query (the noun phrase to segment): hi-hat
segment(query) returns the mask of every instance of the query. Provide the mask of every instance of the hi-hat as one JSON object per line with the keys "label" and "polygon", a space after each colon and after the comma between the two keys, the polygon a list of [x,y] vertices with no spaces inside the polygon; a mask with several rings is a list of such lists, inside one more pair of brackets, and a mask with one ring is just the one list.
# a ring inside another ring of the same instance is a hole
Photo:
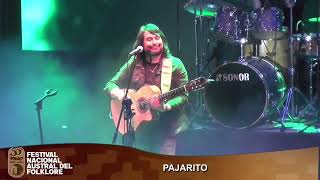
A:
{"label": "hi-hat", "polygon": [[189,2],[184,5],[184,9],[188,12],[192,14],[194,14],[195,12],[195,7],[196,5],[196,15],[198,16],[215,17],[217,14],[218,7],[211,1],[213,0],[202,0],[202,14],[201,11],[201,0],[195,0],[195,5],[194,4],[194,0],[190,0]]}

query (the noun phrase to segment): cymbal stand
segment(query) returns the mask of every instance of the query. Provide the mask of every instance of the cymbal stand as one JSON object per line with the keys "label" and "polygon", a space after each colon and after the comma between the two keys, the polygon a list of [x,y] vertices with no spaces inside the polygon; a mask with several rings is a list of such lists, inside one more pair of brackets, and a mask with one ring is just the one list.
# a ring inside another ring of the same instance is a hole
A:
{"label": "cymbal stand", "polygon": [[317,66],[317,62],[313,63],[312,60],[309,65],[309,82],[310,80],[309,84],[310,82],[309,91],[309,96],[310,102],[313,102],[313,77],[312,79],[313,75],[313,69]]}
{"label": "cymbal stand", "polygon": [[248,42],[249,38],[249,34],[250,22],[249,16],[250,15],[246,14],[246,20],[244,21],[245,23],[246,29],[245,27],[246,37],[240,37],[239,34],[239,26],[240,20],[239,22],[237,15],[235,20],[236,32],[236,38],[235,42],[240,44],[240,58],[239,56],[238,61],[243,62],[244,62],[246,57],[245,58],[244,49],[244,45]]}
{"label": "cymbal stand", "polygon": [[[204,75],[204,70],[207,65],[205,67],[203,64],[203,60],[205,55],[204,48],[204,40],[203,35],[204,37],[203,24],[204,17],[203,14],[203,0],[193,0],[194,10],[194,28],[195,50],[195,57],[196,73],[196,77],[199,77]],[[191,113],[189,118],[191,123],[190,126],[204,126],[204,122],[208,119],[206,116],[206,110],[203,99],[203,93],[197,90],[196,95],[196,101],[195,105],[191,105],[189,108]],[[201,13],[197,13],[197,9],[199,9]],[[206,39],[206,42],[209,43],[209,39]]]}
{"label": "cymbal stand", "polygon": [[[195,55],[196,73],[196,77],[200,77],[203,70],[203,53],[204,55],[203,48],[203,37],[202,39],[203,31],[203,0],[199,0],[197,1],[200,1],[199,5],[200,13],[198,16],[197,11],[197,4],[196,2],[197,0],[193,0],[194,6],[194,29],[195,47]],[[199,107],[202,106],[203,102],[202,94],[198,91],[196,94],[196,103]],[[199,21],[199,29],[200,41],[198,38],[198,19]],[[199,55],[199,49],[200,51],[200,58]]]}
{"label": "cymbal stand", "polygon": [[[204,42],[203,35],[204,37],[203,24],[204,17],[203,14],[203,0],[193,0],[194,8],[194,28],[195,48],[195,55],[196,73],[196,77],[198,77],[203,76],[204,72],[204,68],[203,61],[205,55],[204,48]],[[201,114],[203,114],[205,110],[204,104],[203,101],[203,94],[199,91],[197,91],[196,94],[196,103],[195,103],[198,108],[197,109],[201,111]],[[200,11],[200,13],[197,13],[197,7]],[[208,42],[208,39],[205,41]],[[199,3],[196,2],[198,1]]]}
{"label": "cymbal stand", "polygon": [[[283,112],[280,123],[281,125],[281,131],[283,132],[285,129],[285,118],[287,117],[295,117],[296,114],[295,109],[295,100],[294,102],[295,96],[295,92],[293,92],[297,89],[294,86],[294,76],[295,70],[294,66],[295,60],[294,62],[293,43],[293,8],[296,2],[294,1],[296,0],[292,0],[291,5],[289,8],[290,10],[290,28],[289,51],[289,71],[290,83],[290,87],[287,92],[285,104]],[[291,105],[291,116],[290,116],[289,109],[289,105]]]}
{"label": "cymbal stand", "polygon": [[313,98],[314,94],[313,92],[314,88],[313,79],[314,70],[313,70],[318,64],[317,60],[319,59],[317,58],[307,58],[309,59],[308,64],[309,62],[309,101],[307,101],[307,105],[299,113],[299,117],[307,117],[309,118],[318,116],[318,110],[314,107],[314,103],[315,103]]}
{"label": "cymbal stand", "polygon": [[[316,35],[317,51],[317,55],[315,58],[311,59],[308,60],[310,60],[309,69],[309,78],[310,84],[309,89],[310,101],[308,105],[302,110],[300,114],[305,116],[305,114],[311,113],[309,112],[311,108],[312,115],[314,116],[315,120],[312,122],[307,124],[307,126],[299,132],[303,132],[309,128],[309,127],[314,126],[319,127],[319,123],[320,117],[319,107],[318,108],[314,106],[319,106],[320,103],[320,102],[316,102],[314,101],[319,101],[320,95],[320,89],[317,90],[319,91],[316,91],[316,99],[313,98],[313,84],[312,80],[313,74],[313,68],[317,67],[316,74],[316,87],[318,88],[320,88],[320,78],[320,33],[320,29],[318,29]],[[319,7],[319,2],[318,0],[316,6]],[[318,8],[318,14],[320,14],[320,10]],[[319,20],[320,19],[316,20],[319,21]]]}

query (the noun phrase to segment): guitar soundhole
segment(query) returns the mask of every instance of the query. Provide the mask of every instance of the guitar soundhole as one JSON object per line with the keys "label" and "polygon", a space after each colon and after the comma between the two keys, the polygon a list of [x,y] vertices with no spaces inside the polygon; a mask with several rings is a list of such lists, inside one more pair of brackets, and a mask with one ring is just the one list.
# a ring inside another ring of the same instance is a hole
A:
{"label": "guitar soundhole", "polygon": [[141,113],[143,113],[149,110],[150,106],[148,101],[147,100],[143,98],[139,98],[137,102],[138,102],[138,111]]}

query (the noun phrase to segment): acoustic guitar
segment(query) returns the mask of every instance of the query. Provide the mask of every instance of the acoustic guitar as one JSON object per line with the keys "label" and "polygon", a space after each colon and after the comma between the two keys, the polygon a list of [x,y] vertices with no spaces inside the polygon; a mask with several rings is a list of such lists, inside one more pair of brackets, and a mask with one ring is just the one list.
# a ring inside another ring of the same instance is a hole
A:
{"label": "acoustic guitar", "polygon": [[[150,104],[149,102],[151,98],[159,98],[160,102],[165,102],[163,101],[169,100],[184,93],[198,90],[204,88],[208,81],[203,77],[198,78],[190,81],[183,86],[174,89],[162,94],[160,90],[157,86],[153,85],[146,85],[142,87],[137,91],[131,90],[128,91],[128,96],[132,101],[131,108],[134,114],[131,120],[131,124],[134,131],[145,121],[149,121],[153,120],[154,116],[154,111],[150,109]],[[122,101],[115,99],[111,99],[111,111],[113,119],[115,126],[117,126],[119,119],[120,114],[122,107]],[[127,132],[127,123],[124,119],[124,115],[123,113],[120,120],[119,129],[118,128],[119,133],[124,134]]]}

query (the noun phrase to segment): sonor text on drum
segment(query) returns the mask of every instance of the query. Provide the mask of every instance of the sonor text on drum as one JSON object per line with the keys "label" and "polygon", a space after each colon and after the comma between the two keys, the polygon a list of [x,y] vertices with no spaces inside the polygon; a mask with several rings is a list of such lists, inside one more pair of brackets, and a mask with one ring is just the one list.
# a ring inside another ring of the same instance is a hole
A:
{"label": "sonor text on drum", "polygon": [[250,80],[249,75],[249,73],[243,73],[233,74],[227,73],[229,74],[217,74],[216,79],[216,81],[248,81]]}

